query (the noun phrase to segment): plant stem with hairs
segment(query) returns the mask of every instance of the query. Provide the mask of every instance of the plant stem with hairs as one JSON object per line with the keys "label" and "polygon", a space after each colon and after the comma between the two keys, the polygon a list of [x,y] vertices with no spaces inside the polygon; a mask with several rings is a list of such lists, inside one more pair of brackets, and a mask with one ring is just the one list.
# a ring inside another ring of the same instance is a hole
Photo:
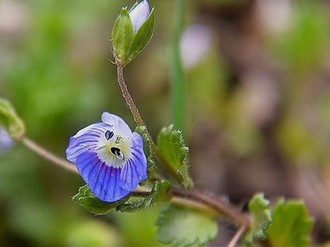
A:
{"label": "plant stem with hairs", "polygon": [[131,112],[133,116],[134,120],[137,125],[137,126],[141,126],[145,127],[146,131],[147,140],[149,144],[151,151],[159,162],[170,174],[177,181],[181,184],[182,184],[183,180],[177,173],[174,169],[166,160],[159,151],[156,145],[147,129],[147,127],[139,112],[139,111],[135,104],[133,99],[130,94],[124,79],[123,67],[120,66],[122,65],[117,64],[117,77],[119,86],[127,106]]}

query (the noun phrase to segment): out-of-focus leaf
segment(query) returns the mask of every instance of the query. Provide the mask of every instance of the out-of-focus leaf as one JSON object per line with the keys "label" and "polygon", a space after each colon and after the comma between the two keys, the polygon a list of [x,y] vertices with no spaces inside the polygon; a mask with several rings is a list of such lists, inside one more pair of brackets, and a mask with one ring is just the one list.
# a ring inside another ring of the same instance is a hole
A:
{"label": "out-of-focus leaf", "polygon": [[2,127],[8,132],[11,137],[15,139],[19,139],[23,137],[25,133],[25,127],[23,122],[19,116],[17,114],[14,108],[7,99],[0,98],[0,127]]}
{"label": "out-of-focus leaf", "polygon": [[217,234],[218,229],[217,224],[215,220],[212,216],[208,215],[203,212],[181,207],[180,206],[170,205],[162,211],[156,223],[158,227],[157,235],[157,239],[162,243],[166,244],[170,244],[176,247],[203,246],[209,241],[213,239]]}
{"label": "out-of-focus leaf", "polygon": [[281,247],[309,247],[311,242],[310,233],[313,224],[313,220],[308,213],[305,205],[302,201],[294,200],[290,200],[286,202],[280,200],[275,206],[272,212],[272,216],[273,220],[270,226],[267,231],[267,237],[272,246]]}
{"label": "out-of-focus leaf", "polygon": [[182,179],[182,185],[186,188],[191,184],[191,180],[188,174],[188,154],[189,150],[187,146],[185,145],[182,133],[180,130],[175,130],[171,124],[170,126],[162,129],[158,137],[157,141],[157,145],[161,153],[168,163],[173,167],[176,172]]}
{"label": "out-of-focus leaf", "polygon": [[265,232],[269,226],[271,222],[271,214],[269,208],[268,210],[269,204],[269,200],[265,199],[263,194],[256,194],[250,201],[248,206],[249,212],[250,212],[252,217],[250,222],[251,222],[249,230],[246,234],[244,238],[244,242],[248,245],[251,245],[254,241],[266,239],[266,236]]}
{"label": "out-of-focus leaf", "polygon": [[149,195],[143,198],[139,198],[135,200],[128,201],[123,204],[119,205],[116,209],[119,211],[124,212],[133,212],[140,209],[149,209],[156,202],[168,201],[169,199],[167,192],[170,186],[170,183],[166,180],[160,180],[162,181],[157,181],[154,185]]}

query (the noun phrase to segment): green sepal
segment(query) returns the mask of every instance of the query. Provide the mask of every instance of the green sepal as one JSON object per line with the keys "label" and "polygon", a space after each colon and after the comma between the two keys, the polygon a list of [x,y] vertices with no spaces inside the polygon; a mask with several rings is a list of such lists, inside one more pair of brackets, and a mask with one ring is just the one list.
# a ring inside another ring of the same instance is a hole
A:
{"label": "green sepal", "polygon": [[154,159],[154,155],[151,151],[150,144],[149,146],[148,139],[148,135],[146,126],[137,126],[135,130],[135,132],[139,133],[142,136],[143,140],[143,149],[145,154],[147,158],[148,174],[148,178],[152,177],[152,174],[154,174],[156,170],[155,162]]}
{"label": "green sepal", "polygon": [[112,32],[112,37],[113,53],[117,64],[118,64],[124,67],[128,62],[129,53],[129,49],[132,42],[134,36],[134,32],[131,20],[129,14],[129,13],[126,8],[122,8],[121,12],[114,25]]}
{"label": "green sepal", "polygon": [[141,198],[141,197],[135,199],[133,198],[123,204],[119,205],[117,208],[118,211],[125,212],[133,212],[142,209],[150,209],[155,202],[162,202],[169,201],[170,197],[167,192],[170,186],[170,182],[166,180],[159,180],[161,181],[156,181],[150,193],[146,196]]}
{"label": "green sepal", "polygon": [[116,207],[122,204],[129,199],[126,197],[122,199],[112,203],[99,200],[91,191],[87,185],[83,185],[85,186],[80,187],[78,193],[74,196],[72,197],[72,201],[84,208],[91,213],[95,215],[102,215],[106,214],[113,209],[116,209]]}
{"label": "green sepal", "polygon": [[25,134],[25,127],[24,123],[20,117],[17,114],[14,108],[8,100],[1,98],[0,99],[0,127],[4,128],[9,134],[12,138],[16,140],[20,140]]}
{"label": "green sepal", "polygon": [[251,218],[249,228],[243,239],[244,243],[248,246],[251,246],[254,241],[262,240],[266,239],[266,235],[265,233],[270,224],[272,220],[271,213],[269,209],[270,204],[268,200],[264,198],[264,194],[258,193],[251,199],[248,205],[248,208],[251,215]]}
{"label": "green sepal", "polygon": [[162,211],[156,223],[158,227],[157,234],[157,238],[159,242],[166,244],[170,244],[175,247],[204,246],[208,242],[216,237],[218,229],[217,223],[214,217],[205,212],[175,205],[169,205]]}
{"label": "green sepal", "polygon": [[155,23],[155,16],[154,9],[153,7],[150,14],[143,24],[140,27],[134,37],[129,48],[128,54],[129,54],[128,62],[127,63],[133,60],[148,44],[153,36]]}
{"label": "green sepal", "polygon": [[290,200],[286,202],[283,200],[279,200],[272,211],[272,215],[273,219],[272,223],[267,231],[267,238],[271,246],[286,247],[309,247],[311,243],[311,237],[310,235],[313,223],[313,220],[308,213],[306,206],[302,201],[296,200]]}
{"label": "green sepal", "polygon": [[171,125],[162,129],[158,137],[157,141],[157,145],[160,152],[163,156],[167,163],[174,169],[177,174],[181,179],[183,187],[188,188],[192,183],[192,181],[188,174],[188,156],[189,150],[187,146],[185,145],[183,136],[181,131],[174,129],[173,125]]}

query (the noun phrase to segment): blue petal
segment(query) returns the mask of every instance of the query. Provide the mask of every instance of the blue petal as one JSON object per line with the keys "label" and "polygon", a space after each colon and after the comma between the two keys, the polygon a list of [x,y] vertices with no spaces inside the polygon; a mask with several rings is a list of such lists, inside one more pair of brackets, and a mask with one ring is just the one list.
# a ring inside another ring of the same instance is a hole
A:
{"label": "blue petal", "polygon": [[97,143],[100,136],[104,134],[109,126],[103,123],[97,123],[90,125],[81,130],[77,132],[77,134],[70,138],[69,145],[67,149],[66,150],[66,155],[68,160],[74,163],[75,163],[78,156],[84,152],[89,151],[94,151]]}
{"label": "blue petal", "polygon": [[134,132],[133,131],[132,148],[132,156],[127,162],[124,166],[121,172],[120,177],[119,186],[124,189],[127,190],[131,191],[135,189],[138,185],[141,182],[147,178],[147,162],[143,149],[143,142],[142,138],[138,133]]}
{"label": "blue petal", "polygon": [[85,152],[78,156],[76,165],[79,172],[82,177],[96,197],[103,201],[109,202],[113,202],[119,200],[131,192],[124,189],[119,186],[119,182],[121,170],[121,168],[116,168],[105,165],[98,157],[96,153],[90,152]]}
{"label": "blue petal", "polygon": [[8,150],[12,147],[14,143],[10,136],[4,129],[0,127],[0,154],[1,154]]}
{"label": "blue petal", "polygon": [[132,132],[129,127],[123,119],[113,114],[107,112],[103,112],[101,118],[104,123],[112,126],[120,130],[125,133],[127,134],[125,135],[131,136],[132,134]]}

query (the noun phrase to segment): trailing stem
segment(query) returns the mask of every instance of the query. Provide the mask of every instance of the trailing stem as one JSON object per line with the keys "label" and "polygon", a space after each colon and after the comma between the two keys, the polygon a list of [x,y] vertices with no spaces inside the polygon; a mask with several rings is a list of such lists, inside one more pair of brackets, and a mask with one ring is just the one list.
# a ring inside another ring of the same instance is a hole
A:
{"label": "trailing stem", "polygon": [[65,160],[42,147],[26,137],[22,137],[24,138],[21,138],[21,142],[28,148],[43,158],[62,168],[63,168],[71,172],[78,174],[78,172],[74,164],[71,163]]}

